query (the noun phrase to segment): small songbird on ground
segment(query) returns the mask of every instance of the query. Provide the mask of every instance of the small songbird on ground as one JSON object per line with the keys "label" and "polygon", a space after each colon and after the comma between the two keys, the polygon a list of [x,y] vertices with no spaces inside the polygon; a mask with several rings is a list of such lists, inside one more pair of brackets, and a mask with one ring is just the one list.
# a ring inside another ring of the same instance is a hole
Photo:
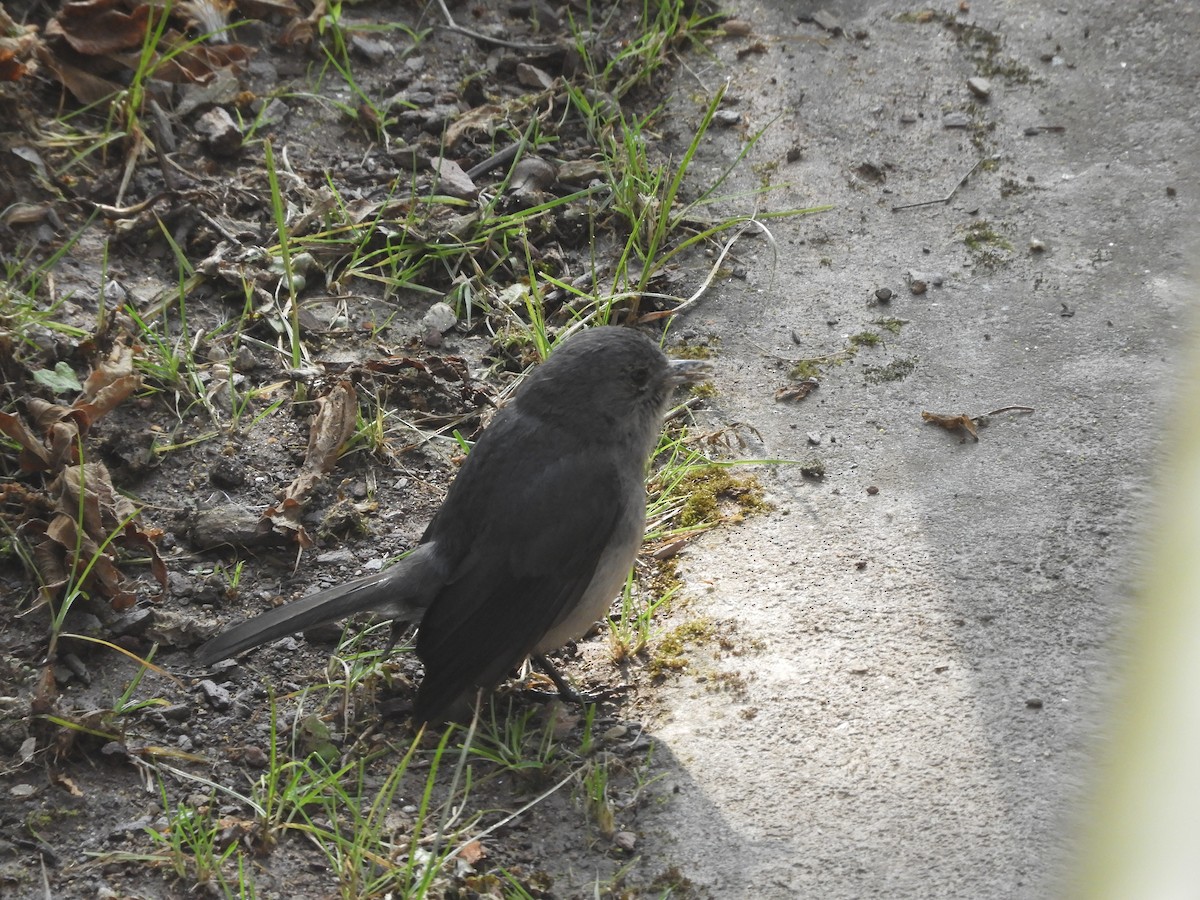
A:
{"label": "small songbird on ground", "polygon": [[199,649],[196,660],[206,665],[303,629],[369,610],[391,619],[397,628],[418,621],[416,651],[426,670],[417,694],[414,713],[417,721],[438,721],[459,711],[480,688],[491,689],[528,655],[545,664],[544,655],[581,636],[604,615],[622,587],[643,538],[646,504],[644,476],[673,387],[707,378],[707,365],[696,361],[670,361],[653,341],[630,328],[596,327],[570,337],[526,378],[515,399],[499,411],[472,449],[416,549],[388,569],[268,611],[219,634]]}

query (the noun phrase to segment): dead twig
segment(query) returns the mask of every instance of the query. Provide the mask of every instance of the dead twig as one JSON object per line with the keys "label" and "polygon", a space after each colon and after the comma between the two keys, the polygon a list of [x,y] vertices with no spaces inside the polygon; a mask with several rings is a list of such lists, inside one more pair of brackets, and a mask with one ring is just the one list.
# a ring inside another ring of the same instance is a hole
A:
{"label": "dead twig", "polygon": [[477,40],[508,48],[531,53],[546,53],[557,49],[556,45],[550,44],[534,44],[510,41],[486,35],[458,25],[454,20],[443,0],[436,0],[446,22],[443,28]]}
{"label": "dead twig", "polygon": [[986,158],[980,158],[971,168],[958,182],[944,198],[937,199],[902,205],[892,206],[892,212],[937,204],[947,204],[957,192],[986,160]]}

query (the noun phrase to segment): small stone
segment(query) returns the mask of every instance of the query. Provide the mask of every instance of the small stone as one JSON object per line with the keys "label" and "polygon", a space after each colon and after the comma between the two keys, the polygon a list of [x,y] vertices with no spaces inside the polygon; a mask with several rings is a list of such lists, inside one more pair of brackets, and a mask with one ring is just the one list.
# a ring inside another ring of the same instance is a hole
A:
{"label": "small stone", "polygon": [[153,619],[153,610],[147,607],[131,609],[124,613],[110,626],[110,630],[113,635],[118,636],[141,634]]}
{"label": "small stone", "polygon": [[1030,698],[1025,701],[1026,707],[1032,709],[1042,709],[1044,705],[1043,699],[1037,698]]}
{"label": "small stone", "polygon": [[843,27],[837,17],[826,10],[822,9],[813,14],[812,21],[826,31],[835,36],[843,33]]}
{"label": "small stone", "polygon": [[227,490],[235,490],[243,486],[246,480],[246,473],[245,468],[239,461],[226,459],[211,468],[209,472],[209,480],[215,486]]}
{"label": "small stone", "polygon": [[821,444],[821,435],[814,432],[809,432],[806,437],[809,445],[818,446]]}
{"label": "small stone", "polygon": [[350,548],[339,548],[327,551],[317,554],[316,561],[323,566],[335,566],[350,565],[354,563],[355,559],[355,554]]}
{"label": "small stone", "polygon": [[446,302],[438,302],[433,304],[422,318],[421,323],[424,329],[445,333],[454,327],[457,323],[457,318],[453,310]]}
{"label": "small stone", "polygon": [[1033,253],[1040,253],[1045,252],[1046,246],[1044,242],[1036,238],[1034,238],[1029,241],[1029,250]]}
{"label": "small stone", "polygon": [[539,90],[549,89],[553,84],[553,78],[545,71],[535,66],[522,62],[517,65],[516,72],[517,80],[522,86]]}
{"label": "small stone", "polygon": [[200,689],[210,706],[219,711],[225,711],[231,708],[233,704],[232,696],[227,690],[210,679],[205,679],[199,682]]}
{"label": "small stone", "polygon": [[615,832],[613,839],[614,843],[618,848],[627,852],[631,852],[636,848],[637,838],[635,833],[626,831]]}
{"label": "small stone", "polygon": [[350,41],[352,49],[368,62],[379,63],[386,57],[394,53],[395,49],[391,43],[359,33],[352,33]]}
{"label": "small stone", "polygon": [[971,119],[969,115],[961,112],[953,112],[946,114],[943,118],[943,128],[967,128],[971,123]]}
{"label": "small stone", "polygon": [[972,94],[981,99],[986,100],[990,97],[991,86],[988,79],[980,77],[973,77],[968,79],[967,85]]}
{"label": "small stone", "polygon": [[33,796],[36,792],[36,788],[32,785],[23,783],[11,786],[9,790],[10,796],[15,799],[27,799]]}
{"label": "small stone", "polygon": [[474,199],[478,194],[478,189],[472,180],[462,168],[455,161],[441,157],[437,157],[430,160],[430,166],[437,175],[436,184],[434,189],[438,192],[460,199]]}
{"label": "small stone", "polygon": [[920,295],[925,293],[928,287],[925,281],[919,279],[915,279],[909,285],[911,293],[915,295]]}
{"label": "small stone", "polygon": [[1174,186],[1166,186],[1166,193],[1167,197],[1172,198],[1176,197],[1177,191]]}
{"label": "small stone", "polygon": [[727,128],[737,126],[742,123],[742,114],[734,110],[719,110],[713,115],[713,120],[716,125]]}
{"label": "small stone", "polygon": [[160,709],[157,711],[164,719],[174,722],[183,722],[189,720],[192,714],[192,707],[186,704],[174,704]]}
{"label": "small stone", "polygon": [[906,111],[901,113],[899,121],[903,124],[914,124],[917,120],[916,114]]}
{"label": "small stone", "polygon": [[235,155],[241,150],[243,136],[229,113],[223,107],[215,107],[196,120],[195,131],[201,142],[213,156],[230,157]]}
{"label": "small stone", "polygon": [[878,301],[884,303],[889,302],[893,296],[893,291],[889,288],[886,287],[875,290],[875,296]]}
{"label": "small stone", "polygon": [[876,486],[873,485],[866,488],[866,493],[870,496],[874,496],[878,494],[880,489]]}
{"label": "small stone", "polygon": [[508,187],[508,191],[514,193],[539,193],[547,191],[554,185],[558,178],[558,169],[554,164],[535,156],[527,156],[519,161],[513,168]]}
{"label": "small stone", "polygon": [[943,273],[932,271],[929,272],[912,270],[907,271],[907,277],[910,283],[914,281],[923,281],[928,285],[941,286],[944,281],[944,277]]}
{"label": "small stone", "polygon": [[278,98],[273,98],[266,106],[258,117],[259,128],[279,125],[286,119],[290,112],[290,108],[287,103]]}
{"label": "small stone", "polygon": [[241,344],[235,352],[233,364],[235,371],[242,373],[250,372],[259,367],[259,361],[250,347],[245,344]]}
{"label": "small stone", "polygon": [[620,724],[616,724],[605,731],[602,736],[602,740],[607,743],[610,743],[624,739],[627,735],[629,730],[627,726]]}
{"label": "small stone", "polygon": [[747,21],[735,19],[730,19],[723,23],[721,28],[724,33],[729,36],[742,37],[749,36],[752,32],[752,25]]}

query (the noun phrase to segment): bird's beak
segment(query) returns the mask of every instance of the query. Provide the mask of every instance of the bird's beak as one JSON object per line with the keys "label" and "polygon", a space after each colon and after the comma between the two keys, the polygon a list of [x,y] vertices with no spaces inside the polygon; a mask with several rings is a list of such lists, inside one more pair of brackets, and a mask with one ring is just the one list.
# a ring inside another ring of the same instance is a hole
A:
{"label": "bird's beak", "polygon": [[706,360],[689,360],[669,359],[670,373],[668,377],[669,383],[673,387],[685,384],[697,384],[708,380],[713,375],[712,368]]}

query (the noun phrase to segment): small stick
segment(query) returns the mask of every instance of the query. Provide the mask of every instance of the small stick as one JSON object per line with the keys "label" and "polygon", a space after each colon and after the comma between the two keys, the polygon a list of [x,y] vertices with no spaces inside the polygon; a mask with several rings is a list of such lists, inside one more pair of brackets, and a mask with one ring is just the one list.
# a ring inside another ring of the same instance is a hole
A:
{"label": "small stick", "polygon": [[945,197],[943,198],[896,206],[891,207],[893,212],[908,209],[931,205],[942,204],[948,203],[962,186],[966,183],[969,178],[983,163],[985,159],[981,157],[959,181]]}
{"label": "small stick", "polygon": [[984,414],[976,419],[985,418],[1008,412],[1023,412],[1032,413],[1035,411],[1033,407],[1029,406],[1013,405],[1000,408]]}
{"label": "small stick", "polygon": [[444,0],[437,0],[446,22],[445,28],[476,40],[478,40],[513,49],[533,53],[543,53],[555,50],[556,46],[552,44],[532,44],[515,42],[493,37],[459,26],[454,20],[445,4]]}

